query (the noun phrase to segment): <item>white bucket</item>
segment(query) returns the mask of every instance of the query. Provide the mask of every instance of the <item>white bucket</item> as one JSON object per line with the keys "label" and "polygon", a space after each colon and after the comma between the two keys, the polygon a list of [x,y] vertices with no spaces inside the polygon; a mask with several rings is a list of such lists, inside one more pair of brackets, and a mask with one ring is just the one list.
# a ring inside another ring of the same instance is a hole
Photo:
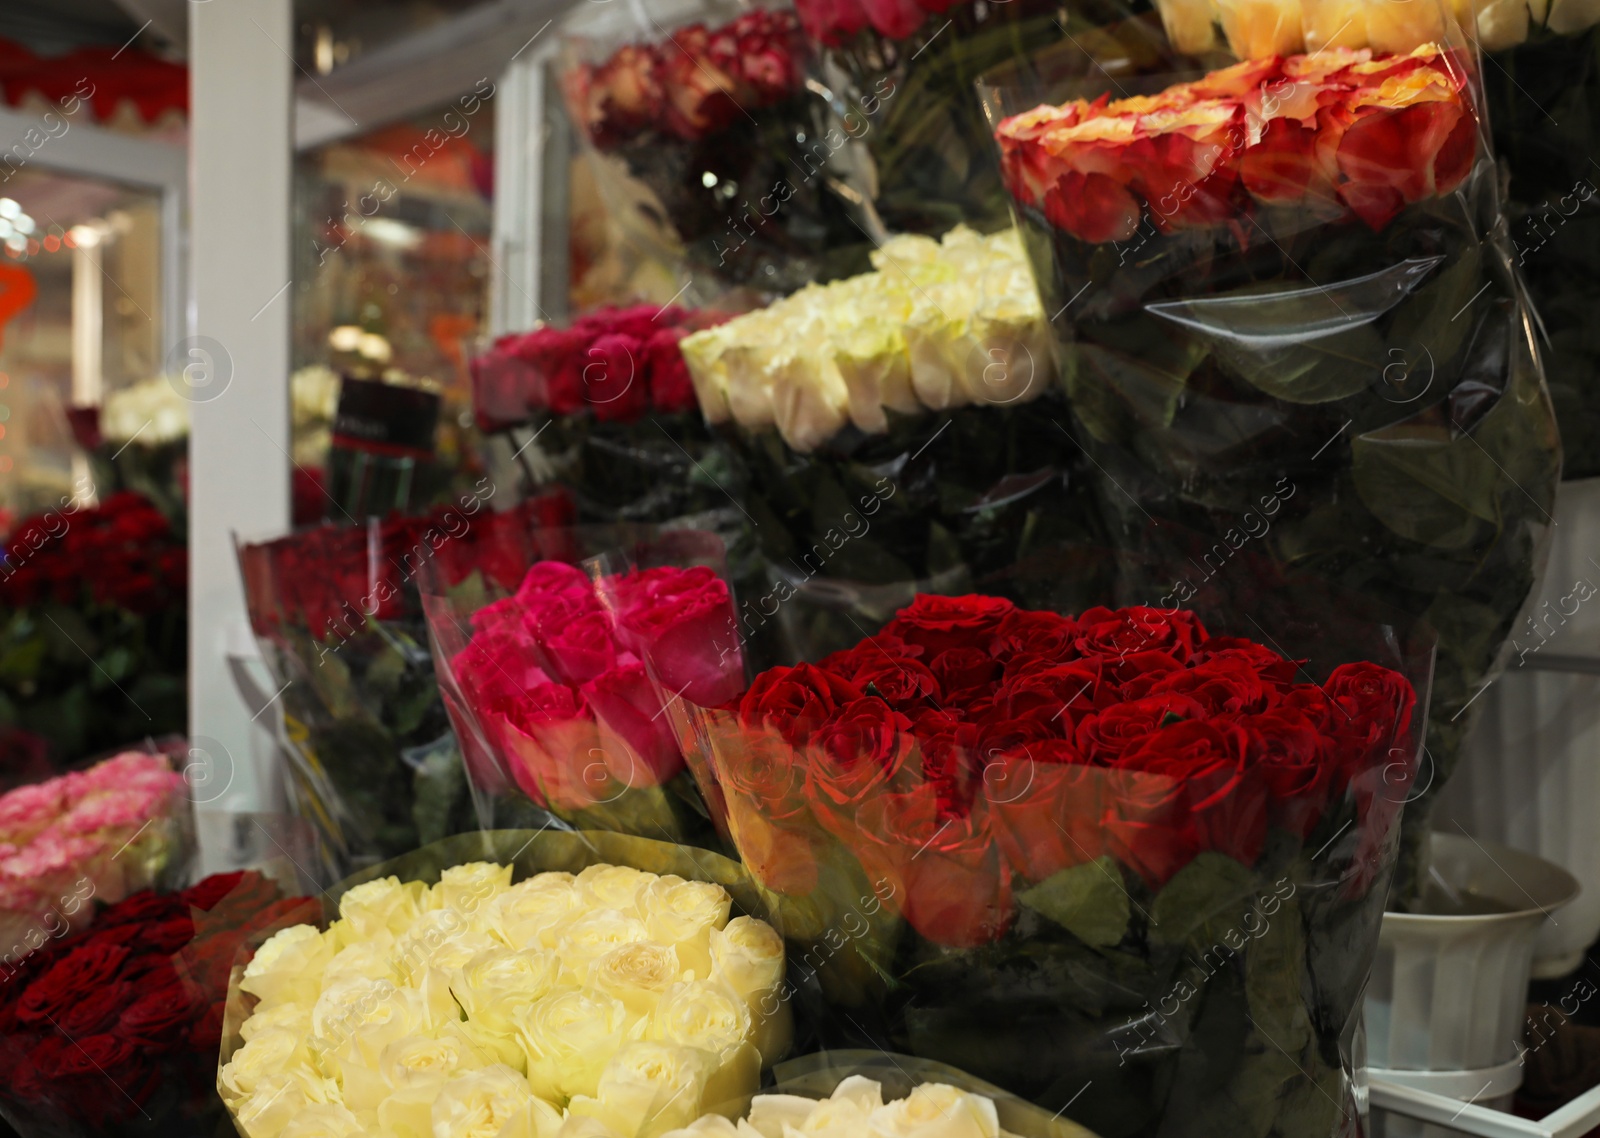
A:
{"label": "white bucket", "polygon": [[1580,966],[1586,950],[1600,935],[1600,675],[1548,670],[1557,656],[1600,656],[1600,478],[1561,484],[1549,563],[1531,612],[1511,633],[1512,652],[1506,673],[1479,698],[1480,716],[1448,786],[1441,794],[1434,825],[1447,832],[1459,827],[1481,839],[1532,852],[1567,869],[1584,886],[1584,895],[1538,935],[1533,972],[1539,978],[1562,976]]}

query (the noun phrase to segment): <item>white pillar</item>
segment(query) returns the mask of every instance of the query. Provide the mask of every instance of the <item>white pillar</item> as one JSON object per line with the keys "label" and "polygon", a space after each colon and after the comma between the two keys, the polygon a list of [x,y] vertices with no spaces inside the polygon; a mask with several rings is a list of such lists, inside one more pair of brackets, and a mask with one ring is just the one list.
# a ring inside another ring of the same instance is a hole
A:
{"label": "white pillar", "polygon": [[190,721],[198,809],[259,810],[268,780],[252,766],[252,721],[231,680],[225,657],[251,643],[232,534],[254,540],[286,533],[290,524],[289,338],[292,283],[290,279],[293,42],[291,0],[220,0],[189,5],[191,254],[194,325],[167,365],[193,404],[190,450]]}

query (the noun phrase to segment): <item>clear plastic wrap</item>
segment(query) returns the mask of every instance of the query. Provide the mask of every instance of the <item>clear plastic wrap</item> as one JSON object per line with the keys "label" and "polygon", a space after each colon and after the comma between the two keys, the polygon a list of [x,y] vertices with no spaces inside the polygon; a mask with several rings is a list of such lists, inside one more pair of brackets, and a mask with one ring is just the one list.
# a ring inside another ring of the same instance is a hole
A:
{"label": "clear plastic wrap", "polygon": [[[1140,574],[1120,580],[1119,595],[1186,600],[1202,583],[1227,582],[1243,551],[1275,567],[1271,578],[1291,593],[1308,573],[1434,628],[1440,643],[1429,737],[1430,770],[1405,816],[1407,850],[1396,895],[1403,904],[1420,887],[1432,799],[1448,777],[1480,693],[1542,565],[1561,458],[1556,426],[1506,237],[1472,55],[1446,11],[1428,0],[1407,5],[1305,5],[1303,25],[1281,4],[1164,5],[1168,29],[1202,57],[1178,55],[1152,19],[1084,8],[1077,45],[985,81],[1005,171],[1055,336],[1075,435],[1092,462],[1109,541],[1139,556]],[[1238,50],[1265,53],[1233,64],[1219,47],[1224,38]]]}

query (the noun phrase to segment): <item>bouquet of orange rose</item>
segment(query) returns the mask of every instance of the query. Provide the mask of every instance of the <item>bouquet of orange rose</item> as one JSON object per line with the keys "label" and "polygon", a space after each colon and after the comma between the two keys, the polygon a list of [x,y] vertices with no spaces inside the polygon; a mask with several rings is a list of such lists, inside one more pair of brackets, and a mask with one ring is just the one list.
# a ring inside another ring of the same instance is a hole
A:
{"label": "bouquet of orange rose", "polygon": [[[1121,584],[1132,595],[1187,600],[1200,588],[1237,579],[1243,559],[1267,562],[1284,582],[1312,573],[1438,631],[1439,655],[1426,783],[1405,816],[1408,849],[1421,857],[1433,795],[1442,787],[1472,716],[1464,714],[1486,682],[1540,566],[1560,463],[1560,442],[1508,248],[1470,50],[1437,5],[1306,5],[1303,19],[1252,24],[1243,5],[1162,4],[1174,49],[1147,19],[1086,30],[1081,51],[991,78],[986,93],[1015,210],[1056,339],[1077,439],[1094,461],[1109,538],[1141,567]],[[1182,50],[1216,60],[1216,19],[1240,60],[1212,71]],[[1404,899],[1425,876],[1408,860],[1397,893]]]}

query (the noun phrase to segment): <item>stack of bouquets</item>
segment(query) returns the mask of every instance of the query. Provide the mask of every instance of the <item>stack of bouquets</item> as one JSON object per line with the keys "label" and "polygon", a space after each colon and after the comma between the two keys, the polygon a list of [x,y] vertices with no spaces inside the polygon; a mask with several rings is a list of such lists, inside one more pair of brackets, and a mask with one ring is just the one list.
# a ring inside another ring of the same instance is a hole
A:
{"label": "stack of bouquets", "polygon": [[750,635],[777,623],[797,657],[847,646],[922,591],[1045,589],[1017,596],[1040,607],[1081,607],[1090,578],[1081,565],[1051,573],[1024,571],[1030,562],[1056,558],[1093,533],[1069,471],[1076,449],[1064,431],[1064,408],[1036,402],[1057,392],[1053,345],[1017,231],[1008,229],[987,237],[960,226],[938,240],[915,236],[895,237],[873,254],[876,272],[808,289],[682,341],[706,419],[724,425],[748,485],[745,502],[769,577],[759,592],[741,597],[741,623]]}
{"label": "stack of bouquets", "polygon": [[12,963],[73,929],[81,929],[93,913],[91,902],[116,903],[129,893],[186,874],[192,839],[185,780],[163,754],[130,751],[77,771],[0,794],[0,958]]}
{"label": "stack of bouquets", "polygon": [[575,10],[564,24],[565,67],[563,81],[570,117],[586,146],[609,210],[635,239],[684,264],[694,295],[710,297],[732,286],[782,293],[814,280],[854,270],[864,259],[866,239],[829,183],[840,172],[795,165],[794,154],[827,133],[821,108],[806,90],[807,51],[797,16],[790,6],[737,0],[694,0],[670,13],[646,13],[643,8],[593,6]]}
{"label": "stack of bouquets", "polygon": [[74,762],[148,736],[163,736],[186,728],[187,547],[168,521],[149,501],[133,493],[112,494],[95,507],[85,505],[86,483],[75,496],[63,496],[56,507],[19,523],[0,545],[0,671],[0,728],[19,728],[49,739],[56,763]]}
{"label": "stack of bouquets", "polygon": [[[1092,456],[1110,541],[1142,563],[1121,595],[1186,599],[1202,586],[1238,580],[1241,560],[1272,564],[1285,590],[1309,573],[1438,631],[1428,783],[1405,815],[1408,852],[1398,893],[1403,901],[1420,889],[1431,802],[1448,775],[1472,716],[1464,713],[1485,684],[1542,563],[1560,464],[1560,442],[1505,238],[1489,144],[1478,116],[1474,57],[1444,10],[1425,0],[1407,5],[1306,5],[1292,22],[1274,5],[1216,4],[1232,48],[1256,55],[1202,76],[1138,19],[1100,30],[1099,49],[1040,64],[1029,81],[988,89],[1004,170],[1047,311],[1064,313],[1053,325],[1076,434]],[[1212,6],[1181,4],[1163,10],[1179,50],[1212,46]]]}
{"label": "stack of bouquets", "polygon": [[[789,1007],[781,998],[785,959],[782,939],[761,920],[731,913],[746,885],[738,866],[714,855],[615,835],[504,831],[460,838],[386,865],[343,891],[331,925],[288,928],[259,950],[231,998],[243,1019],[238,1038],[226,1040],[216,1086],[247,1136],[392,1134],[399,1138],[556,1137],[653,1138],[713,1111],[739,1117],[769,1068],[790,1046]],[[511,863],[459,860],[484,850]]]}
{"label": "stack of bouquets", "polygon": [[311,898],[283,896],[272,880],[250,871],[216,875],[177,893],[137,892],[105,908],[106,897],[82,898],[81,914],[88,927],[72,934],[65,927],[50,932],[42,949],[0,966],[0,1057],[7,1074],[0,1086],[0,1115],[25,1138],[151,1134],[217,1135],[228,1122],[214,1086],[230,973],[238,957],[284,926],[313,918],[321,909]]}
{"label": "stack of bouquets", "polygon": [[989,230],[1007,221],[1007,201],[993,158],[989,126],[973,84],[988,71],[1063,38],[1060,3],[1045,0],[796,0],[800,21],[819,58],[822,82],[832,96],[830,130],[797,143],[797,161],[811,177],[841,179],[872,203],[872,214],[891,231],[938,235],[961,221]]}
{"label": "stack of bouquets", "polygon": [[[1352,1052],[1363,987],[1397,852],[1397,818],[1413,782],[1422,716],[1409,678],[1378,663],[1293,660],[1249,639],[1211,635],[1193,614],[1179,609],[1089,609],[1076,618],[1021,609],[998,597],[920,597],[877,634],[818,662],[770,669],[723,706],[675,706],[690,765],[801,967],[790,971],[796,1000],[828,1046],[882,1046],[950,1063],[1104,1133],[1123,1135],[1334,1135],[1355,1122]],[[1401,655],[1380,628],[1369,642],[1425,685],[1426,659]]]}
{"label": "stack of bouquets", "polygon": [[473,574],[515,583],[527,561],[502,561],[503,550],[530,542],[540,528],[570,522],[570,504],[560,494],[533,498],[503,513],[490,506],[497,488],[485,478],[458,505],[420,517],[393,517],[348,527],[323,526],[268,543],[240,546],[238,554],[252,626],[279,695],[294,808],[316,826],[335,873],[343,873],[472,826],[474,814],[459,748],[450,727],[433,669],[416,577],[427,562],[453,583]]}
{"label": "stack of bouquets", "polygon": [[[710,813],[688,777],[669,705],[683,699],[718,704],[744,688],[745,674],[730,589],[721,575],[720,542],[711,534],[686,532],[641,538],[630,547],[634,564],[699,558],[695,566],[623,567],[597,559],[574,565],[592,551],[575,530],[566,549],[555,533],[545,552],[512,587],[454,589],[432,579],[423,582],[429,623],[447,706],[466,749],[486,757],[470,765],[485,825],[495,825],[494,796],[514,788],[529,801],[580,827],[715,846]],[[624,536],[609,529],[594,539],[603,545]]]}
{"label": "stack of bouquets", "polygon": [[[492,432],[529,427],[551,468],[533,481],[555,481],[571,492],[580,523],[655,522],[727,508],[734,485],[728,459],[706,428],[679,345],[685,336],[718,323],[719,317],[676,307],[603,308],[579,318],[569,329],[545,326],[528,333],[503,337],[472,364],[474,409],[480,428]],[[513,431],[511,441],[521,447],[524,439]]]}

